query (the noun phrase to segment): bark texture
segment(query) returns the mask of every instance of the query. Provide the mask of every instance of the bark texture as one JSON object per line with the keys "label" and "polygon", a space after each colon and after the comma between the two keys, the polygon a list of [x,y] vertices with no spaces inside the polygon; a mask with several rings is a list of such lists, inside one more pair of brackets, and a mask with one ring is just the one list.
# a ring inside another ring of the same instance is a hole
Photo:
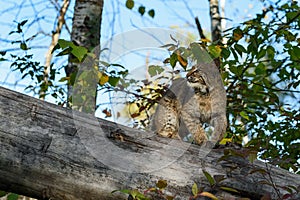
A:
{"label": "bark texture", "polygon": [[[99,58],[100,39],[101,27],[102,16],[103,6],[103,0],[76,0],[75,3],[73,20],[72,27],[71,40],[76,44],[84,47],[95,54],[94,60],[98,60]],[[70,56],[68,65],[65,68],[65,72],[67,77],[71,77],[70,79],[70,83],[68,86],[68,101],[72,95],[73,91],[72,92],[74,81],[74,77],[72,78],[71,76],[76,76],[79,69],[79,65],[73,62],[74,58],[71,54]],[[68,104],[69,107],[72,104]]]}
{"label": "bark texture", "polygon": [[[265,164],[260,162],[250,163],[242,159],[234,158],[222,161],[217,161],[223,154],[223,150],[219,149],[208,152],[196,145],[192,145],[173,139],[163,138],[144,132],[123,126],[82,113],[63,108],[0,87],[0,190],[13,192],[41,199],[70,200],[82,199],[86,200],[93,199],[126,199],[127,197],[118,193],[111,194],[112,190],[123,189],[138,189],[142,192],[151,187],[155,186],[156,181],[162,179],[167,180],[168,185],[165,191],[167,194],[176,195],[175,199],[187,200],[192,195],[191,190],[194,181],[205,190],[225,199],[230,199],[234,196],[247,197],[252,200],[259,199],[263,195],[269,193],[276,199],[277,192],[269,185],[260,183],[268,179],[261,173],[249,173],[255,170],[264,168]],[[291,174],[287,171],[273,167],[270,173],[274,184],[281,186],[291,185],[296,186],[300,181],[300,175]],[[203,168],[216,178],[224,175],[226,179],[222,182],[222,186],[233,188],[240,192],[234,195],[216,189],[212,190],[203,174]],[[285,193],[278,186],[279,192]]]}
{"label": "bark texture", "polygon": [[221,20],[219,8],[219,0],[209,0],[210,10],[211,23],[212,39],[213,42],[217,41],[221,42]]}

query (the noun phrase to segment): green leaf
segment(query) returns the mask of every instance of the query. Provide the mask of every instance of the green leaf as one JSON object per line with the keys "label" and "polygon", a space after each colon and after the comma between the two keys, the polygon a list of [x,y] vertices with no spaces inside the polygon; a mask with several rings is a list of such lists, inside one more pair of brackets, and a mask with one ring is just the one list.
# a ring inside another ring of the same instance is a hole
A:
{"label": "green leaf", "polygon": [[223,48],[221,54],[224,59],[226,59],[230,56],[230,52],[227,48]]}
{"label": "green leaf", "polygon": [[110,193],[112,194],[116,192],[120,192],[126,194],[130,194],[131,192],[131,190],[125,189],[121,190],[114,190]]}
{"label": "green leaf", "polygon": [[145,12],[145,7],[144,6],[140,6],[138,9],[138,12],[143,16]]}
{"label": "green leaf", "polygon": [[239,61],[238,60],[238,56],[234,48],[230,48],[235,60]]}
{"label": "green leaf", "polygon": [[234,30],[233,31],[233,38],[235,41],[239,41],[243,36],[243,32],[239,27]]}
{"label": "green leaf", "polygon": [[134,6],[134,1],[132,0],[127,0],[126,2],[126,6],[128,9],[132,9]]}
{"label": "green leaf", "polygon": [[257,67],[255,69],[255,74],[258,75],[264,75],[266,72],[266,67],[262,62],[260,63],[259,63]]}
{"label": "green leaf", "polygon": [[70,54],[70,53],[72,49],[70,48],[65,48],[64,50],[60,52],[56,55],[57,57],[66,55]]}
{"label": "green leaf", "polygon": [[83,60],[86,56],[88,52],[88,51],[85,47],[77,46],[74,45],[73,50],[72,48],[71,53],[80,61],[78,62],[82,62]]}
{"label": "green leaf", "polygon": [[198,192],[198,187],[196,183],[194,183],[192,187],[192,194],[195,196],[197,196]]}
{"label": "green leaf", "polygon": [[148,72],[150,75],[152,77],[162,73],[164,70],[161,66],[155,65],[150,65],[148,68]]}
{"label": "green leaf", "polygon": [[294,18],[299,14],[299,10],[298,12],[294,11],[295,12],[287,12],[286,14],[287,22],[291,22],[289,21],[294,20]]}
{"label": "green leaf", "polygon": [[233,65],[229,65],[230,72],[231,72],[236,75],[238,75],[239,74],[237,66]]}
{"label": "green leaf", "polygon": [[52,55],[54,51],[58,49],[60,49],[60,45],[57,43],[54,47],[51,52]]}
{"label": "green leaf", "polygon": [[208,47],[209,53],[211,54],[213,58],[218,58],[221,54],[222,50],[219,45],[211,45],[209,46]]}
{"label": "green leaf", "polygon": [[28,50],[28,48],[26,44],[27,43],[22,42],[21,44],[20,42],[20,48],[23,50]]}
{"label": "green leaf", "polygon": [[235,189],[229,187],[225,187],[221,186],[220,189],[222,189],[222,190],[230,192],[239,193],[239,191]]}
{"label": "green leaf", "polygon": [[211,186],[215,185],[215,180],[214,179],[207,171],[203,170],[202,170],[206,178]]}
{"label": "green leaf", "polygon": [[267,50],[267,54],[270,59],[274,59],[275,54],[275,50],[273,46],[268,46],[266,50]]}
{"label": "green leaf", "polygon": [[300,59],[300,48],[296,46],[294,46],[290,49],[289,49],[288,53],[290,54],[291,58],[291,60],[295,61],[299,61]]}
{"label": "green leaf", "polygon": [[148,15],[153,18],[154,18],[155,14],[155,13],[154,9],[152,9],[148,11]]}
{"label": "green leaf", "polygon": [[247,120],[249,120],[249,116],[248,115],[245,111],[241,111],[240,114],[241,117]]}
{"label": "green leaf", "polygon": [[12,193],[7,196],[7,200],[18,200],[19,195],[17,194]]}
{"label": "green leaf", "polygon": [[176,53],[174,52],[173,52],[170,57],[170,61],[169,61],[171,66],[172,66],[173,69],[175,67],[178,60],[178,57]]}
{"label": "green leaf", "polygon": [[117,86],[118,83],[120,79],[120,77],[111,77],[110,75],[108,82],[110,85],[114,87]]}
{"label": "green leaf", "polygon": [[266,49],[262,49],[258,52],[257,57],[257,59],[263,58],[266,54],[267,50]]}
{"label": "green leaf", "polygon": [[235,44],[234,47],[241,57],[242,55],[242,53],[246,53],[247,51],[243,46],[239,44]]}
{"label": "green leaf", "polygon": [[134,199],[141,200],[146,200],[147,198],[141,193],[137,190],[135,189],[136,190],[132,190],[130,193]]}
{"label": "green leaf", "polygon": [[53,52],[55,50],[60,48],[63,49],[57,56],[61,56],[66,55],[70,53],[76,58],[77,58],[79,62],[82,62],[85,57],[87,56],[88,52],[88,50],[84,47],[75,45],[73,42],[62,39],[59,39],[57,44],[52,51]]}
{"label": "green leaf", "polygon": [[6,195],[8,193],[4,191],[2,191],[0,189],[0,197],[2,197]]}
{"label": "green leaf", "polygon": [[65,49],[65,48],[74,46],[75,45],[71,42],[63,39],[59,39],[58,42],[58,43],[60,47],[60,48]]}

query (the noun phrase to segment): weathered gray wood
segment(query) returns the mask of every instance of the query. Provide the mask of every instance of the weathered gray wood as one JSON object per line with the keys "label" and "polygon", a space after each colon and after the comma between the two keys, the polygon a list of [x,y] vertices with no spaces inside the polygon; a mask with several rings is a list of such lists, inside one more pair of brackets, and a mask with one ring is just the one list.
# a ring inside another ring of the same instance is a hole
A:
{"label": "weathered gray wood", "polygon": [[[209,191],[208,183],[201,172],[203,168],[213,175],[225,175],[227,179],[223,182],[224,186],[235,188],[240,191],[239,196],[249,197],[255,199],[266,193],[271,193],[275,198],[275,192],[272,187],[258,184],[259,181],[265,180],[260,173],[249,174],[250,171],[256,168],[264,168],[264,164],[259,162],[252,164],[240,159],[218,162],[219,158],[223,155],[222,150],[213,150],[205,157],[206,152],[198,146],[170,139],[162,138],[101,119],[97,119],[90,115],[69,110],[0,87],[0,189],[26,195],[37,198],[68,199],[125,199],[126,196],[116,193],[112,195],[112,190],[136,188],[142,191],[154,186],[157,180],[164,179],[168,181],[167,193],[176,195],[176,199],[188,199],[191,195],[191,188],[194,182]],[[282,186],[289,185],[296,185],[300,183],[300,176],[273,167],[272,176],[274,183]],[[230,194],[222,193],[223,197]]]}

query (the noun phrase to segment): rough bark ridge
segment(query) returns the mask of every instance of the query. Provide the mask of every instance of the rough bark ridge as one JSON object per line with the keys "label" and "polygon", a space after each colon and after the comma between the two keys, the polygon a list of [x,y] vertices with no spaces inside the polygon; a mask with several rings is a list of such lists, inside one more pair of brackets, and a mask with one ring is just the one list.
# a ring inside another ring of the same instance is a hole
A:
{"label": "rough bark ridge", "polygon": [[[70,200],[82,199],[86,200],[93,199],[126,199],[126,197],[119,194],[111,194],[112,190],[136,188],[142,191],[154,186],[156,181],[160,179],[167,180],[168,184],[165,193],[176,195],[176,199],[187,200],[191,195],[191,187],[195,181],[200,187],[226,199],[230,199],[232,195],[224,192],[211,190],[201,170],[206,169],[212,176],[225,176],[226,180],[222,182],[222,186],[234,188],[240,192],[235,196],[247,197],[252,200],[259,199],[263,194],[271,193],[273,198],[277,197],[274,189],[268,185],[261,185],[260,182],[266,180],[261,173],[249,173],[255,169],[264,168],[265,164],[258,162],[252,164],[240,159],[234,159],[218,162],[218,160],[223,154],[221,149],[212,151],[205,157],[206,153],[198,146],[172,139],[158,137],[151,134],[123,126],[82,113],[59,107],[0,87],[0,190],[9,191],[41,199]],[[273,168],[271,174],[273,183],[279,186],[291,185],[296,187],[300,180],[300,176],[281,169]]]}

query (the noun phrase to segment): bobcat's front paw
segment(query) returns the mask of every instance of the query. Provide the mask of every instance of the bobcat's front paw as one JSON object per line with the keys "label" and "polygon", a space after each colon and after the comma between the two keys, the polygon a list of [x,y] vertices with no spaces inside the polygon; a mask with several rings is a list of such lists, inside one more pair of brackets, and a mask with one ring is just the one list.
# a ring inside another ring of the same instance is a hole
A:
{"label": "bobcat's front paw", "polygon": [[192,137],[194,137],[194,143],[197,143],[195,144],[201,145],[205,143],[206,141],[207,143],[207,137],[205,132],[200,134],[196,134]]}
{"label": "bobcat's front paw", "polygon": [[167,131],[158,131],[157,134],[161,136],[171,138],[180,139],[180,138],[177,132]]}

